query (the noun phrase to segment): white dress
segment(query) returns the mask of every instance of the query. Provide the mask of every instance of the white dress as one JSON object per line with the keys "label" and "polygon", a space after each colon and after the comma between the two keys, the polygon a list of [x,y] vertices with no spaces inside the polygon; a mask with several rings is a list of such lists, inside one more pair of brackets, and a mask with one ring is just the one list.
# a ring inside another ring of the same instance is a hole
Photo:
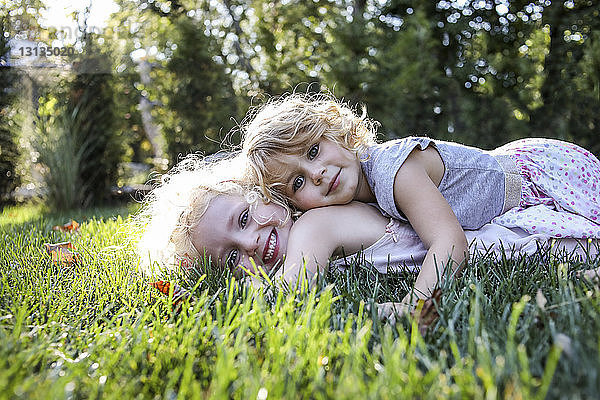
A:
{"label": "white dress", "polygon": [[[408,224],[392,219],[386,227],[386,231],[380,239],[360,253],[345,256],[331,261],[330,266],[334,268],[342,269],[356,261],[357,257],[364,257],[364,261],[372,265],[381,273],[419,270],[428,251],[414,230]],[[489,223],[477,230],[466,230],[465,232],[469,246],[469,251],[471,259],[483,254],[498,257],[504,254],[508,257],[519,254],[533,254],[542,246],[549,246],[552,236],[542,234],[530,234],[519,228],[508,228],[497,224]],[[554,252],[565,251],[569,253],[576,253],[583,257],[588,250],[591,256],[598,252],[598,241],[579,241],[575,239],[556,239],[555,246],[551,247]]]}

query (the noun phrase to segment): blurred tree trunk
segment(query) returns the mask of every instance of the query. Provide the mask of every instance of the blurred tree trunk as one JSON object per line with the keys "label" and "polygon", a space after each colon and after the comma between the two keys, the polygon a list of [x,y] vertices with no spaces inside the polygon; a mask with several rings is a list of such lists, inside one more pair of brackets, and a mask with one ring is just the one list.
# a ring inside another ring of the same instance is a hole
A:
{"label": "blurred tree trunk", "polygon": [[[153,154],[155,160],[162,159],[164,153],[163,149],[164,145],[164,139],[161,135],[157,125],[154,123],[151,111],[153,107],[153,103],[146,97],[148,96],[141,95],[139,99],[139,105],[142,123],[147,137],[152,146]],[[147,60],[143,59],[138,62],[138,69],[141,82],[147,86],[151,86],[152,83],[150,75],[151,65]]]}

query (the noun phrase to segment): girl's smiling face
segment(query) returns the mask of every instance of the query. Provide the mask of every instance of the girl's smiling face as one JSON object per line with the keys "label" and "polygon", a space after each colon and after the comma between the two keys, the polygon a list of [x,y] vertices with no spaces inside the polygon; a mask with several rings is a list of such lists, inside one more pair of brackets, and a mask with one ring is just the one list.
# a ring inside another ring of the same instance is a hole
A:
{"label": "girl's smiling face", "polygon": [[292,220],[288,218],[286,210],[282,207],[272,203],[266,204],[261,201],[251,205],[242,196],[228,195],[220,195],[213,199],[202,217],[196,226],[192,227],[191,234],[192,243],[200,255],[205,254],[222,265],[237,273],[244,270],[240,266],[251,272],[256,272],[250,261],[250,257],[254,260],[255,264],[260,265],[268,272],[276,266],[282,265],[287,246]]}
{"label": "girl's smiling face", "polygon": [[309,146],[307,150],[297,155],[281,155],[269,166],[279,172],[284,193],[292,202],[295,206],[302,210],[331,205],[348,203],[357,197],[360,190],[366,184],[359,161],[355,153],[335,142],[325,138],[321,139]]}

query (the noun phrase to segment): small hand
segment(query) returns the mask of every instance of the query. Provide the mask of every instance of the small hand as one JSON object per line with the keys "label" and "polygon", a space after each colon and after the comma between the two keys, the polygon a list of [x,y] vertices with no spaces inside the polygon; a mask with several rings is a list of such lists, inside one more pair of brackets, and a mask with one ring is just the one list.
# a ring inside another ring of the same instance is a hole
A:
{"label": "small hand", "polygon": [[386,302],[384,303],[374,303],[376,304],[378,316],[381,321],[386,321],[394,325],[397,322],[397,318],[401,316],[409,313],[411,309],[410,305],[402,302]]}
{"label": "small hand", "polygon": [[581,277],[586,278],[592,282],[595,283],[600,283],[600,267],[598,267],[598,268],[580,271],[577,274],[578,277],[583,278]]}

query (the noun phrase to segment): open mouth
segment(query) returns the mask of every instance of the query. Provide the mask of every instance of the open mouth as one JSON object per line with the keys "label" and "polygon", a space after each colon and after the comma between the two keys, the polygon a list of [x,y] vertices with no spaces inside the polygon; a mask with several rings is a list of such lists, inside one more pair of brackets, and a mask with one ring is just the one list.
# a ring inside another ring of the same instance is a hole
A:
{"label": "open mouth", "polygon": [[337,173],[332,179],[331,181],[327,192],[326,195],[328,195],[333,191],[336,189],[339,184],[339,176],[341,172],[341,167],[340,169]]}
{"label": "open mouth", "polygon": [[278,235],[275,228],[273,228],[265,245],[263,252],[263,264],[270,264],[276,257],[278,253],[279,246],[278,241]]}

